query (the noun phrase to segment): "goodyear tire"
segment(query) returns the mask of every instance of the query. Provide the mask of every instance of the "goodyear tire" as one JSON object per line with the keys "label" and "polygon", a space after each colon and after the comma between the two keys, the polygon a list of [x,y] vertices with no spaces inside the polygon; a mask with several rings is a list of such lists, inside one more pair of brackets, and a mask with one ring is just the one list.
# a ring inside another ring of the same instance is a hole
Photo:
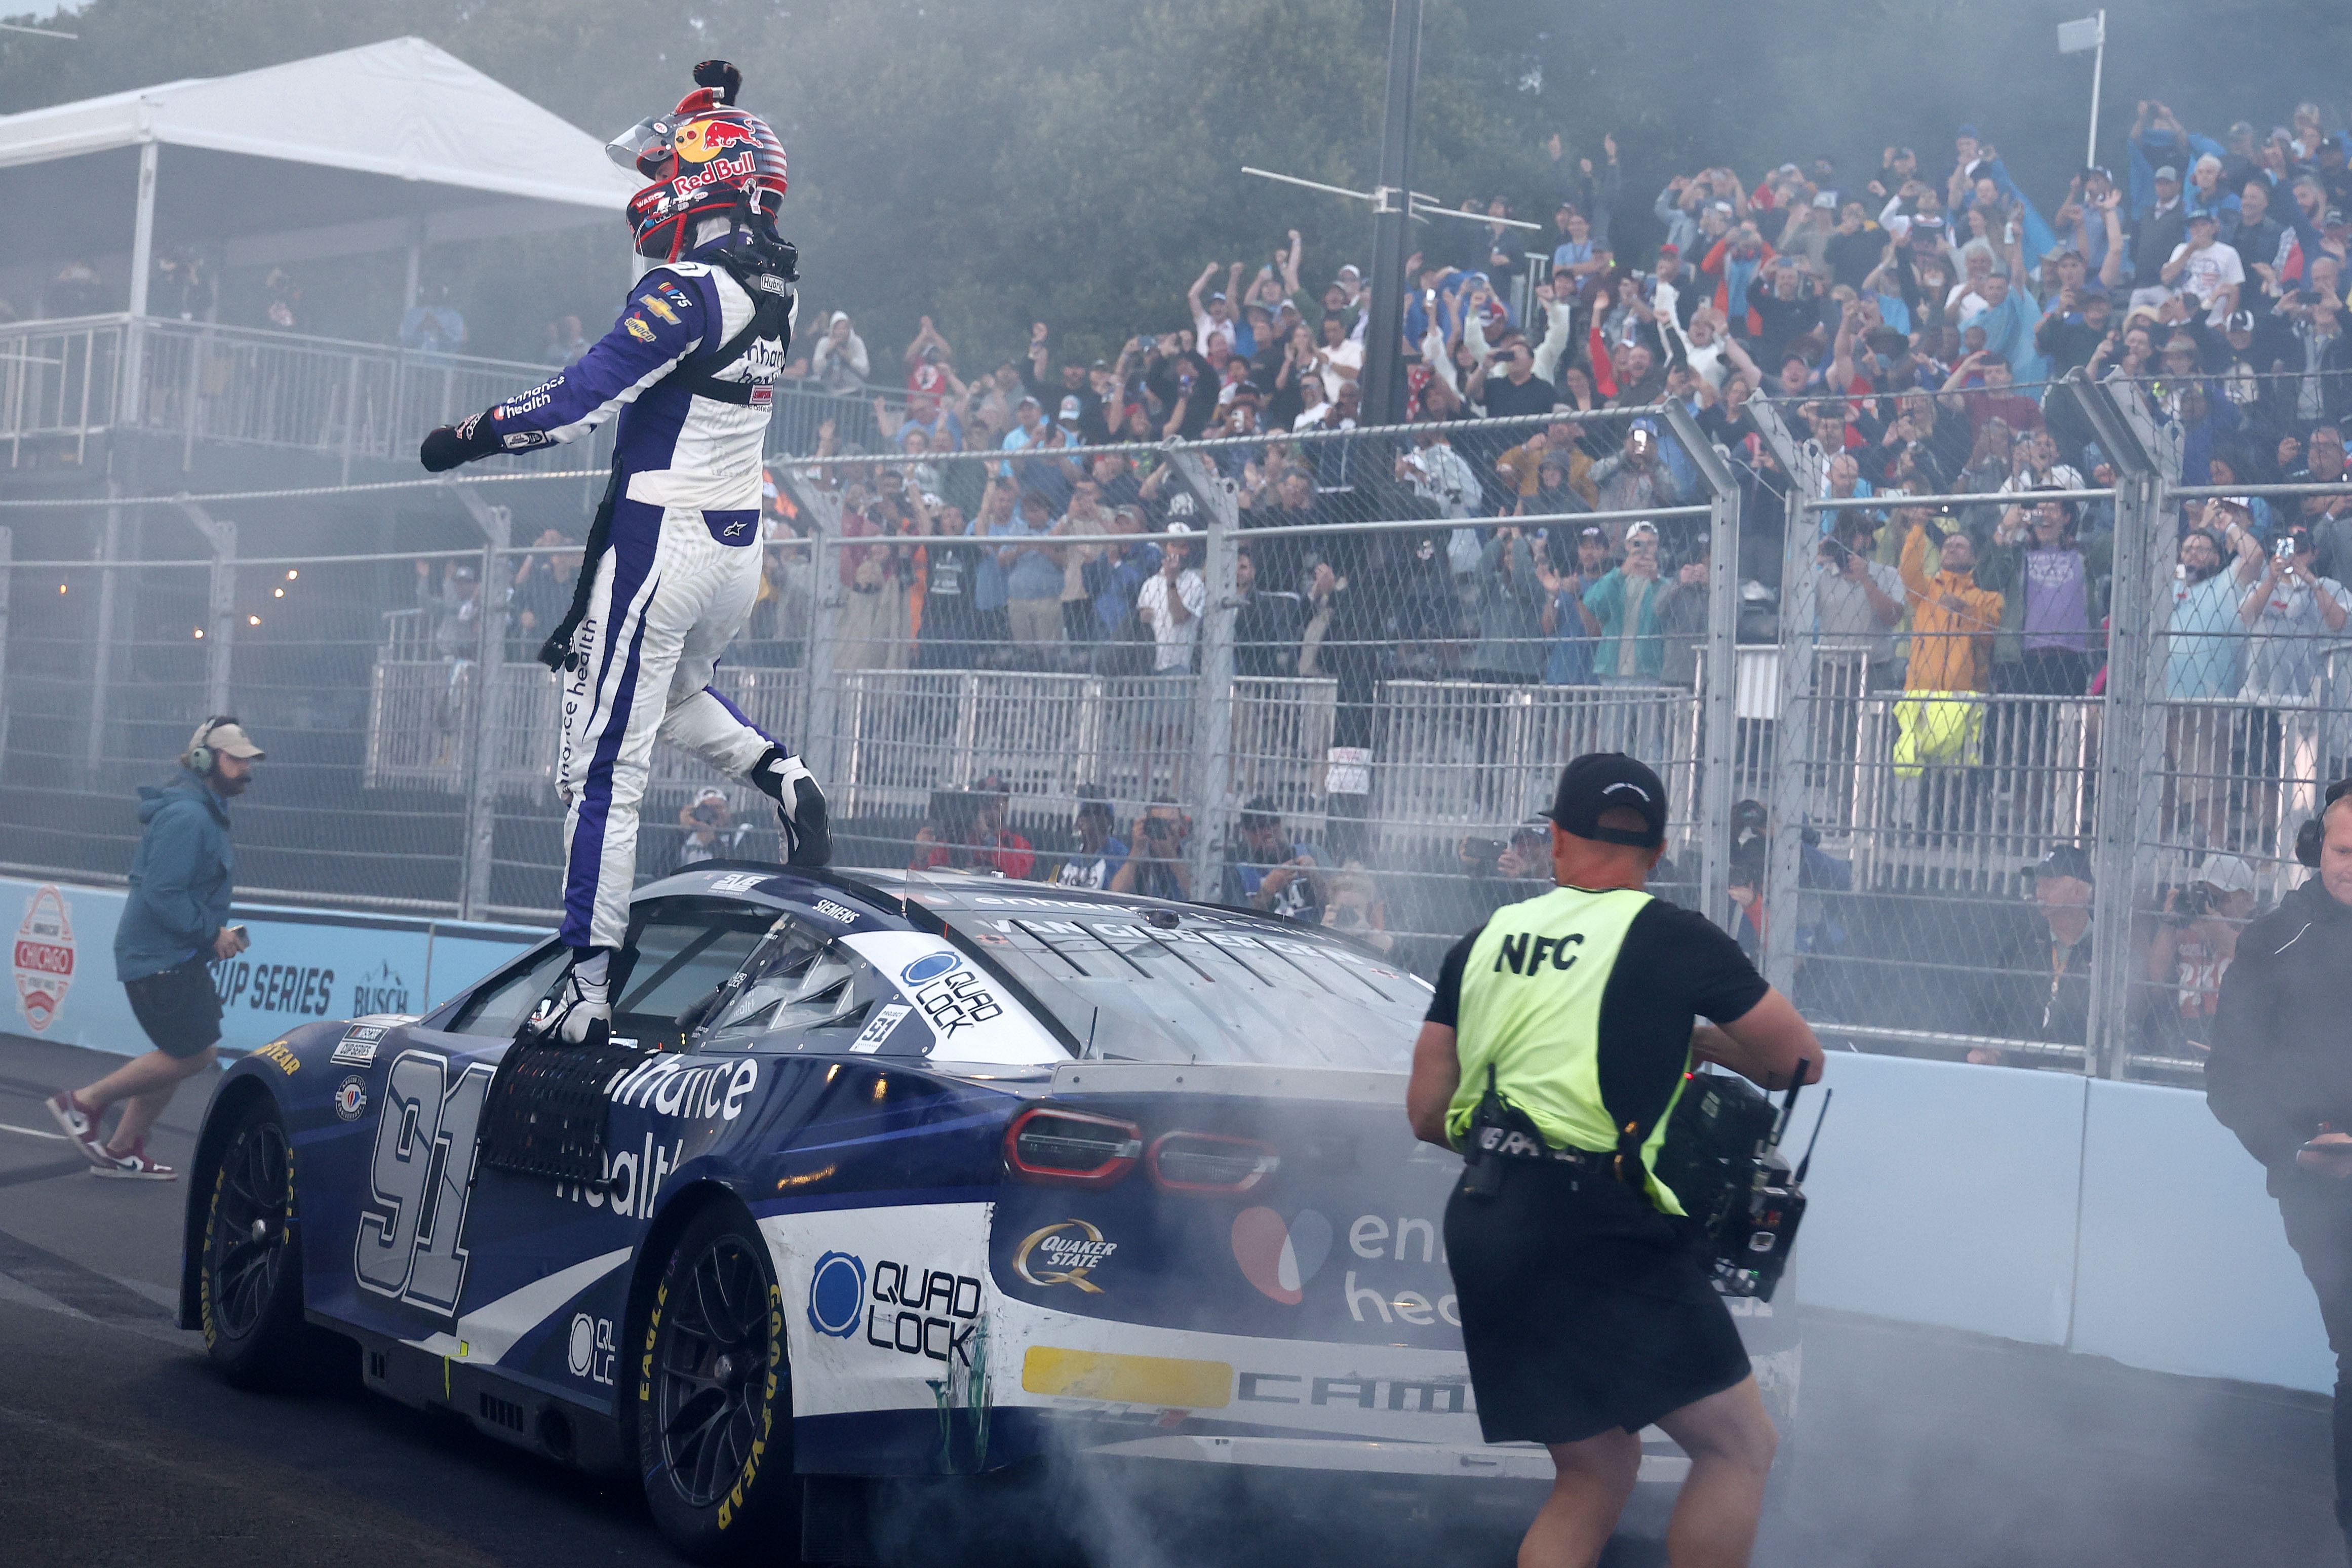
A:
{"label": "goodyear tire", "polygon": [[290,1147],[277,1106],[264,1099],[245,1110],[222,1143],[213,1165],[200,1179],[207,1194],[199,1281],[199,1320],[209,1356],[239,1386],[285,1386],[312,1370],[318,1347],[302,1317],[300,1243],[294,1218],[294,1182]]}
{"label": "goodyear tire", "polygon": [[632,1397],[635,1444],[647,1501],[658,1528],[676,1549],[694,1562],[796,1561],[798,1519],[790,1427],[792,1406],[782,1301],[765,1242],[747,1216],[716,1207],[691,1222],[666,1260],[637,1340]]}

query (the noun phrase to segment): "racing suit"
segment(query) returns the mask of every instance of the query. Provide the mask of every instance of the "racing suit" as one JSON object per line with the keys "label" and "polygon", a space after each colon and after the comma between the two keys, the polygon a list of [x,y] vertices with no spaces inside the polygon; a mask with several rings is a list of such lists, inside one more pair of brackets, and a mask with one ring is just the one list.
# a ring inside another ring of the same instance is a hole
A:
{"label": "racing suit", "polygon": [[[761,583],[761,447],[798,300],[783,316],[782,335],[752,337],[727,363],[704,363],[752,324],[758,299],[732,269],[713,258],[723,241],[640,277],[616,325],[581,359],[541,384],[489,409],[483,442],[511,452],[577,438],[619,414],[609,516],[591,542],[586,584],[564,658],[558,790],[567,805],[565,897],[560,938],[574,949],[621,947],[625,933],[641,805],[656,736],[689,750],[726,774],[747,779],[778,744],[709,685],[719,658],[746,623]],[[751,278],[774,292],[783,281],[773,274]]]}

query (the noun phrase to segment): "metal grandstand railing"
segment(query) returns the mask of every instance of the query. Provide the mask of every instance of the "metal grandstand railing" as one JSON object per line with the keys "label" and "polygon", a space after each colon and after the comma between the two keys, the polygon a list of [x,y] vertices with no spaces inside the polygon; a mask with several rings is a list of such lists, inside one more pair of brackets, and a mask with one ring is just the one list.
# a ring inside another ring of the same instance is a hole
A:
{"label": "metal grandstand railing", "polygon": [[[207,444],[271,447],[339,458],[347,480],[354,459],[408,460],[424,431],[464,417],[545,379],[556,367],[467,355],[436,353],[287,332],[162,319],[114,315],[0,324],[0,445],[13,468],[26,460],[28,442],[84,459],[91,438],[122,427],[180,439],[184,454]],[[876,396],[824,395],[783,381],[774,405],[769,448],[779,456],[814,451],[828,422],[845,447],[871,446],[877,439]],[[570,467],[597,459],[576,447],[527,456],[523,467]],[[903,414],[904,395],[892,393],[883,405]],[[123,384],[126,366],[136,366],[136,386]]]}

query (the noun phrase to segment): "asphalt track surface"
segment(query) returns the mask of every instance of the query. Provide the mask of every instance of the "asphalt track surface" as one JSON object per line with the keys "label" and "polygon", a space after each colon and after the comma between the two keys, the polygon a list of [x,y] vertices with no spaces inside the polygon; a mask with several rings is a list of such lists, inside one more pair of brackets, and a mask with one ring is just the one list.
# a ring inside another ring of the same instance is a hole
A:
{"label": "asphalt track surface", "polygon": [[[211,1372],[196,1336],[171,1326],[184,1184],[100,1182],[50,1129],[40,1098],[100,1075],[110,1059],[50,1044],[0,1036],[0,1563],[73,1568],[198,1568],[318,1563],[341,1568],[673,1563],[636,1496],[362,1393],[284,1398],[232,1390]],[[1768,1522],[1759,1568],[2210,1568],[2222,1564],[2345,1564],[2331,1514],[2326,1403],[2270,1389],[2136,1372],[2099,1359],[1816,1311],[1808,1317],[1802,1407],[1787,1513]],[[1205,1511],[1186,1529],[1125,1530],[1100,1557],[1118,1568],[1255,1568],[1255,1563],[1505,1567],[1520,1520],[1390,1521],[1319,1515],[1311,1490],[1262,1521]],[[988,1545],[961,1538],[953,1514],[925,1521],[936,1561],[1031,1563],[1017,1513],[988,1521]],[[151,1145],[160,1159],[184,1165],[208,1083],[186,1085]],[[1660,1563],[1655,1550],[1631,1541],[1612,1551],[1611,1565]]]}

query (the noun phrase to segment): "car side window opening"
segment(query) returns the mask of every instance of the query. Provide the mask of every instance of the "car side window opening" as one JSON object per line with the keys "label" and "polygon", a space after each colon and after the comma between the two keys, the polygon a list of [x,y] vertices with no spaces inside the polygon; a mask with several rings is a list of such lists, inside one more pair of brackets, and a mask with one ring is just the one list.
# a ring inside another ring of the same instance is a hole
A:
{"label": "car side window opening", "polygon": [[639,907],[615,971],[613,1034],[615,1038],[634,1040],[640,1048],[676,1052],[772,928],[774,918],[765,911],[718,900],[690,898],[662,900]]}
{"label": "car side window opening", "polygon": [[448,1026],[450,1033],[511,1039],[558,981],[571,959],[570,949],[551,942],[499,975],[479,986],[457,1013]]}
{"label": "car side window opening", "polygon": [[786,915],[776,921],[766,940],[745,965],[732,994],[718,1005],[699,1042],[698,1049],[782,1049],[818,1052],[847,1051],[877,1002],[896,994],[885,977],[831,932],[815,930]]}

